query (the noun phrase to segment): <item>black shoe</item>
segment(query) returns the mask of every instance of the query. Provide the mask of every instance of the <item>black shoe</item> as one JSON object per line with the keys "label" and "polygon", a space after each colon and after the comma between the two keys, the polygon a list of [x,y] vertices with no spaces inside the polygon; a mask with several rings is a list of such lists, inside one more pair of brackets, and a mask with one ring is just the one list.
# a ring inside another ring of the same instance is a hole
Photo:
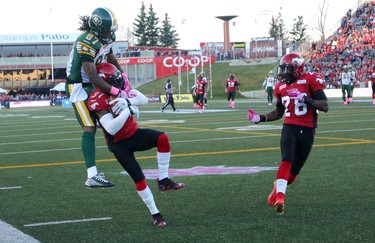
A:
{"label": "black shoe", "polygon": [[158,186],[159,191],[163,192],[169,190],[178,190],[184,187],[185,185],[185,183],[176,183],[172,181],[172,180],[168,178],[165,178],[159,181],[157,178]]}
{"label": "black shoe", "polygon": [[158,227],[163,227],[167,225],[163,218],[162,214],[160,213],[156,213],[158,214],[153,215],[153,219],[152,224]]}

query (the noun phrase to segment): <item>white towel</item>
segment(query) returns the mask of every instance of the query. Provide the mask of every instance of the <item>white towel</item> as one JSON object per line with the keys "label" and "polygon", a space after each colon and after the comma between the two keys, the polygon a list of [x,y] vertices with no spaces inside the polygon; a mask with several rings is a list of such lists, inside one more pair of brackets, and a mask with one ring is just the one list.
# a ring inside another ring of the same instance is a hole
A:
{"label": "white towel", "polygon": [[73,89],[70,96],[70,101],[73,102],[78,102],[86,100],[88,97],[88,96],[82,85],[82,83],[75,83],[73,87]]}

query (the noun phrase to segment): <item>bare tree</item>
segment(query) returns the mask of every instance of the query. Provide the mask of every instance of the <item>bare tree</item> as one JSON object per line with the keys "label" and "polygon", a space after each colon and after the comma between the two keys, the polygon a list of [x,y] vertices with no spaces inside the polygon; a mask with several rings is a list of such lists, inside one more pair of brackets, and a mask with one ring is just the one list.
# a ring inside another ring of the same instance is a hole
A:
{"label": "bare tree", "polygon": [[321,2],[318,3],[318,11],[317,15],[314,16],[314,29],[318,31],[321,37],[321,41],[324,41],[325,39],[325,31],[327,14],[329,6],[329,4],[327,0],[323,0],[321,4]]}

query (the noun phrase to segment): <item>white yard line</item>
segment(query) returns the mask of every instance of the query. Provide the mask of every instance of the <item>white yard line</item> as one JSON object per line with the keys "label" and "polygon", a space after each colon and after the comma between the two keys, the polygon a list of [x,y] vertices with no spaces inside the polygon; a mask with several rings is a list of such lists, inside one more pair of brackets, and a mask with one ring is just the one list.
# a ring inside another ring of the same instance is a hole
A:
{"label": "white yard line", "polygon": [[106,217],[102,218],[92,218],[76,220],[69,220],[59,221],[55,221],[40,223],[29,224],[23,225],[26,227],[34,227],[50,225],[66,224],[69,223],[79,223],[83,222],[98,221],[110,220],[113,218],[109,217]]}
{"label": "white yard line", "polygon": [[15,186],[11,187],[0,187],[0,190],[7,190],[16,189],[20,189],[23,187],[21,186]]}

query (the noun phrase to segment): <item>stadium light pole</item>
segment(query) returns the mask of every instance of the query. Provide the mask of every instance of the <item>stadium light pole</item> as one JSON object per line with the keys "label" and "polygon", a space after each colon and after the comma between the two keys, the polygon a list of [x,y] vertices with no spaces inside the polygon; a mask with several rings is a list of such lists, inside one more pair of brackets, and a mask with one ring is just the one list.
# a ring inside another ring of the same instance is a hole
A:
{"label": "stadium light pole", "polygon": [[212,74],[212,70],[211,55],[211,49],[209,52],[209,66],[210,84],[211,88],[210,89],[210,98],[213,98],[213,85]]}
{"label": "stadium light pole", "polygon": [[186,64],[186,71],[187,85],[187,94],[189,91],[189,65],[187,61]]}
{"label": "stadium light pole", "polygon": [[181,52],[179,49],[178,56],[179,60],[178,71],[178,84],[179,96],[181,92],[180,91],[182,85],[181,76],[181,64],[180,66],[181,58]]}
{"label": "stadium light pole", "polygon": [[[51,77],[53,84],[54,82],[54,67],[53,69],[54,64],[53,51],[53,39],[51,36],[50,39],[51,37],[50,41],[51,57]],[[51,7],[50,9],[51,23],[54,21],[52,21],[53,19],[53,11]]]}

